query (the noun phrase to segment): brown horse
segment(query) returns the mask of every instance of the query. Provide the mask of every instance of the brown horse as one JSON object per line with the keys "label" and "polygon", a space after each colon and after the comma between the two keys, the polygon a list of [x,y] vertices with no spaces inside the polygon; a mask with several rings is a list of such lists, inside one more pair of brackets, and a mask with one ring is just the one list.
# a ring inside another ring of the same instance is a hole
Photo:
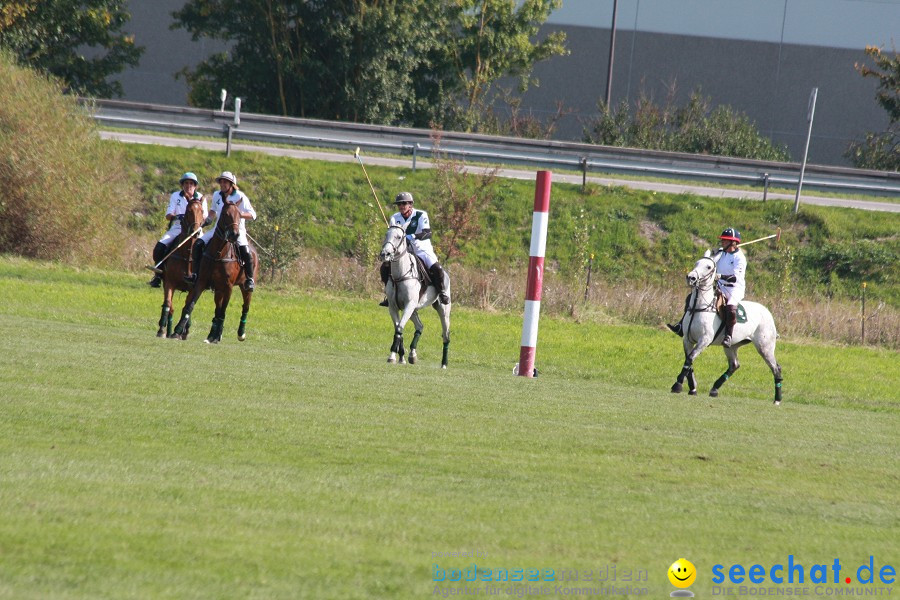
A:
{"label": "brown horse", "polygon": [[[202,199],[191,199],[187,205],[181,227],[183,232],[172,242],[175,249],[162,266],[162,273],[164,298],[157,337],[164,337],[173,338],[172,325],[172,300],[175,291],[189,292],[191,288],[184,280],[185,276],[191,273],[191,259],[193,247],[197,239],[203,218]],[[190,239],[186,240],[189,235]]]}
{"label": "brown horse", "polygon": [[[199,297],[207,287],[211,286],[214,290],[216,308],[210,332],[206,340],[207,344],[221,341],[226,310],[231,297],[233,287],[239,284],[243,297],[242,313],[238,333],[238,341],[246,340],[245,328],[253,291],[244,290],[245,274],[239,262],[237,247],[237,240],[239,235],[240,211],[235,203],[225,202],[213,236],[205,250],[198,271],[198,279],[187,297],[180,321],[175,328],[175,337],[186,339],[190,324],[191,313]],[[258,256],[254,246],[249,246],[255,276],[258,271]]]}

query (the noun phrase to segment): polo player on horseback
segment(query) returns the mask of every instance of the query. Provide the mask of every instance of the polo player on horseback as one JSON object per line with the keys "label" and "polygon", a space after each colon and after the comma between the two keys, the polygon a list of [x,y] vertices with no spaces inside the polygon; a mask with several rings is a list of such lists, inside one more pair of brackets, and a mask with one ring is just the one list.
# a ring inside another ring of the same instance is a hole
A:
{"label": "polo player on horseback", "polygon": [[[236,178],[230,171],[224,171],[215,179],[221,189],[213,194],[213,207],[209,214],[210,218],[216,219],[216,226],[226,201],[235,204],[240,212],[239,234],[237,242],[239,254],[244,267],[246,279],[244,289],[251,292],[256,285],[253,278],[254,270],[253,262],[248,245],[248,241],[245,224],[246,220],[255,220],[257,215],[247,196],[238,189]],[[214,226],[199,239],[193,249],[193,260],[197,268],[186,280],[191,284],[196,283],[204,249],[216,231]]]}
{"label": "polo player on horseback", "polygon": [[[170,226],[164,235],[157,243],[153,250],[153,260],[156,265],[168,254],[169,247],[181,232],[181,225],[189,201],[193,199],[201,199],[204,219],[208,217],[209,211],[206,198],[196,190],[199,184],[196,174],[187,171],[180,179],[181,190],[172,193],[169,202],[165,217],[169,222]],[[161,276],[157,274],[147,284],[158,289],[161,285]],[[162,265],[159,265],[158,269],[162,269]]]}
{"label": "polo player on horseback", "polygon": [[[414,198],[410,192],[402,192],[396,196],[394,203],[400,210],[390,218],[390,226],[398,226],[404,230],[409,244],[415,255],[423,261],[438,294],[439,303],[446,305],[450,303],[450,299],[444,288],[444,272],[434,251],[431,240],[432,232],[428,215],[426,211],[413,209]],[[384,261],[379,269],[382,282],[386,285],[391,273],[390,261]],[[379,305],[388,307],[388,300],[386,297]]]}
{"label": "polo player on horseback", "polygon": [[[747,263],[746,256],[739,247],[741,240],[740,232],[730,227],[723,231],[719,238],[722,242],[722,246],[713,257],[717,264],[717,286],[718,290],[726,300],[725,313],[725,335],[721,344],[726,348],[732,346],[732,339],[733,329],[737,321],[737,308],[745,293],[745,275]],[[683,337],[682,318],[675,324],[667,324],[668,329]],[[691,294],[685,299],[685,313],[687,312]]]}

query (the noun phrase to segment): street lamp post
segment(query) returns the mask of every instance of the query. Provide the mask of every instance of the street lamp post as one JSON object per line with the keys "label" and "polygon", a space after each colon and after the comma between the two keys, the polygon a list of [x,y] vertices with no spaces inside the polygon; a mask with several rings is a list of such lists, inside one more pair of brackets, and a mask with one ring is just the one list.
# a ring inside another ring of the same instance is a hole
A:
{"label": "street lamp post", "polygon": [[613,10],[611,32],[611,37],[609,54],[608,73],[606,91],[606,105],[608,110],[611,110],[611,94],[613,74],[616,29],[617,9],[618,0],[613,0]]}

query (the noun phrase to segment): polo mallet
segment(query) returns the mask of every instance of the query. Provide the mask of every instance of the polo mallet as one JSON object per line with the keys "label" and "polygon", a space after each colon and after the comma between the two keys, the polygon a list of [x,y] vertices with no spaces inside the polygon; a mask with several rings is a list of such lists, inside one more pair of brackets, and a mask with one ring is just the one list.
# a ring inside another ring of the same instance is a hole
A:
{"label": "polo mallet", "polygon": [[173,249],[161,260],[157,264],[153,266],[146,266],[146,268],[152,271],[158,275],[162,275],[163,273],[159,267],[176,251],[189,240],[203,229],[199,228],[197,230],[188,236],[183,240]]}
{"label": "polo mallet", "polygon": [[359,153],[360,150],[358,146],[355,151],[354,155],[363,169],[365,175],[371,190],[380,210],[384,220],[387,227],[388,221],[386,217],[385,213],[374,189],[374,187],[368,175]]}
{"label": "polo mallet", "polygon": [[775,234],[764,237],[746,242],[738,244],[738,247],[744,246],[766,240],[770,239],[775,238],[776,245],[780,239],[781,235],[781,228],[777,226]]}

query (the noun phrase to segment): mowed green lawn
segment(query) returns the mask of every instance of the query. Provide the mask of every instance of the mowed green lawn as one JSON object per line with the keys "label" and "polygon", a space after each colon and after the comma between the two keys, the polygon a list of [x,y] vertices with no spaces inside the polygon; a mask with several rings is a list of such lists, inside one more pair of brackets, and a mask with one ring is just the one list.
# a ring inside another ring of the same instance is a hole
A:
{"label": "mowed green lawn", "polygon": [[[581,324],[561,319],[542,320],[537,354],[540,377],[530,381],[510,375],[518,356],[522,316],[455,310],[449,370],[440,371],[440,328],[435,314],[426,314],[420,365],[386,365],[392,330],[386,313],[373,300],[260,287],[250,313],[248,342],[236,342],[239,302],[230,308],[222,345],[203,344],[212,314],[212,295],[201,298],[191,339],[185,342],[154,338],[162,294],[145,286],[143,274],[85,271],[3,257],[0,281],[0,598],[433,598],[434,568],[524,568],[601,571],[616,564],[620,586],[641,586],[658,599],[673,589],[666,576],[667,567],[682,555],[698,567],[697,597],[712,595],[712,565],[786,563],[789,554],[804,565],[840,563],[851,569],[868,561],[900,567],[900,397],[897,352],[780,341],[778,355],[785,372],[785,403],[773,408],[771,375],[751,347],[742,350],[743,367],[713,400],[704,394],[725,366],[720,348],[699,358],[700,397],[668,393],[682,362],[680,342],[668,332],[637,326]],[[624,570],[647,571],[647,581],[631,584],[620,579]],[[444,558],[443,553],[479,551],[479,558]]]}

